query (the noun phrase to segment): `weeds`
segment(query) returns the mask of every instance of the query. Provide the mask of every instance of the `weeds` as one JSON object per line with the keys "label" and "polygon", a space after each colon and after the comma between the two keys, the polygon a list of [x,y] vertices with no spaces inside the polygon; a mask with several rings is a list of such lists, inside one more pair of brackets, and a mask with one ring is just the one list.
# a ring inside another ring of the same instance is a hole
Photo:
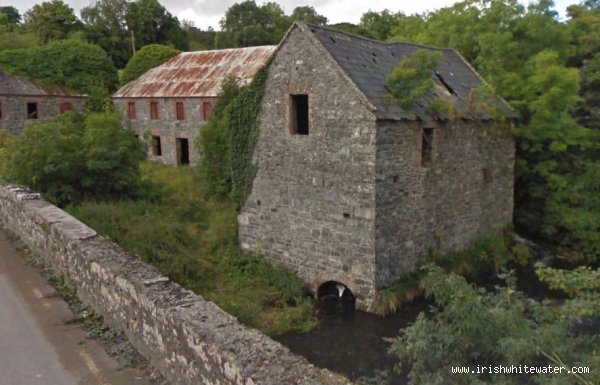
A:
{"label": "weeds", "polygon": [[316,325],[313,315],[313,300],[308,297],[305,284],[289,271],[278,268],[269,263],[260,255],[245,255],[240,252],[237,241],[237,214],[234,203],[228,200],[206,199],[199,194],[200,182],[191,168],[177,168],[147,163],[143,163],[141,168],[144,177],[154,182],[156,191],[161,192],[152,199],[103,202],[86,202],[76,206],[70,206],[65,209],[97,231],[105,234],[130,252],[140,256],[146,262],[156,267],[172,280],[212,301],[244,323],[270,334],[275,334],[293,330],[307,331]]}

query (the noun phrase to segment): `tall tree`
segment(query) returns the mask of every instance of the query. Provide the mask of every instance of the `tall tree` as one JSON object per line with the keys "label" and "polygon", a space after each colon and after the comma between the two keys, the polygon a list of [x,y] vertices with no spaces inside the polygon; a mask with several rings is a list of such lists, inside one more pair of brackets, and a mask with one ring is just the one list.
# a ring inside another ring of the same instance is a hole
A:
{"label": "tall tree", "polygon": [[99,0],[93,5],[86,7],[81,10],[81,17],[85,25],[85,32],[88,40],[102,47],[109,55],[117,68],[123,68],[132,55],[131,36],[127,28],[125,20],[127,9],[127,0]]}
{"label": "tall tree", "polygon": [[61,0],[54,0],[33,6],[25,15],[25,26],[37,35],[40,43],[46,43],[53,40],[65,39],[72,32],[80,28],[81,24],[75,15],[72,8],[70,7]]}
{"label": "tall tree", "polygon": [[243,2],[234,4],[226,11],[225,15],[220,22],[224,35],[219,38],[218,45],[222,47],[223,41],[237,47],[243,47],[277,43],[285,31],[281,26],[289,25],[289,21],[285,19],[285,15],[279,6],[275,3],[267,3],[260,7],[256,4],[254,0],[248,0]]}
{"label": "tall tree", "polygon": [[3,6],[1,7],[0,8],[0,13],[5,15],[9,24],[17,24],[21,22],[21,16],[19,12],[15,7],[11,6]]}
{"label": "tall tree", "polygon": [[393,13],[386,9],[380,12],[369,11],[363,14],[360,20],[360,26],[365,29],[371,32],[374,37],[380,40],[385,40],[390,37],[391,31],[399,24],[400,20],[404,15],[400,13]]}
{"label": "tall tree", "polygon": [[171,14],[156,0],[137,0],[128,4],[127,11],[125,17],[126,23],[129,30],[134,32],[136,46],[141,47],[150,44],[158,44],[171,45],[180,50],[189,50],[189,42],[187,33],[182,29],[178,19]]}
{"label": "tall tree", "polygon": [[328,21],[327,17],[324,16],[317,13],[315,9],[311,6],[305,5],[307,6],[299,6],[295,8],[292,12],[291,16],[290,16],[293,21],[300,21],[311,24],[320,25],[326,25]]}

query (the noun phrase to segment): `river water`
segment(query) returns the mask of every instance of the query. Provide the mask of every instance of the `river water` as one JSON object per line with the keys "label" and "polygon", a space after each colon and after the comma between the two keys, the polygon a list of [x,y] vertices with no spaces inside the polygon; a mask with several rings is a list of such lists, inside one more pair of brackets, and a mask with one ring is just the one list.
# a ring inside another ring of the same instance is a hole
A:
{"label": "river water", "polygon": [[[353,380],[363,377],[374,377],[377,371],[388,371],[390,385],[403,385],[407,383],[407,379],[394,373],[393,369],[397,359],[386,354],[390,344],[385,338],[397,337],[400,330],[414,321],[419,313],[428,309],[431,302],[421,299],[405,306],[395,314],[383,318],[355,310],[352,302],[341,300],[334,296],[329,296],[319,302],[317,313],[319,323],[317,327],[308,333],[289,333],[273,337],[294,352],[307,358],[312,364],[344,375]],[[538,280],[533,268],[533,266],[516,270],[517,285],[519,290],[524,292],[528,298],[539,300],[546,298],[565,298],[562,293],[552,290]],[[493,290],[494,286],[503,283],[498,277],[490,276],[479,284],[489,290]],[[548,254],[535,249],[534,258],[538,260],[543,259],[549,260]]]}

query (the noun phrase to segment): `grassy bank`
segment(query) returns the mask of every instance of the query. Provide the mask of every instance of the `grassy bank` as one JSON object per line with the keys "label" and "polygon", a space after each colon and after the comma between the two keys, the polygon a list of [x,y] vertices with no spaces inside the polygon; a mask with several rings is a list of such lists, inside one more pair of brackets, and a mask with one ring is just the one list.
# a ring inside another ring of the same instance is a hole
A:
{"label": "grassy bank", "polygon": [[312,300],[306,297],[305,285],[295,276],[264,261],[262,257],[242,255],[238,249],[236,213],[233,202],[204,199],[197,192],[200,186],[192,168],[177,168],[148,163],[142,163],[143,176],[155,182],[155,198],[106,202],[86,202],[65,208],[73,215],[99,232],[105,234],[127,250],[138,255],[173,280],[214,302],[244,323],[270,334],[275,334],[293,330],[308,330],[315,325]]}

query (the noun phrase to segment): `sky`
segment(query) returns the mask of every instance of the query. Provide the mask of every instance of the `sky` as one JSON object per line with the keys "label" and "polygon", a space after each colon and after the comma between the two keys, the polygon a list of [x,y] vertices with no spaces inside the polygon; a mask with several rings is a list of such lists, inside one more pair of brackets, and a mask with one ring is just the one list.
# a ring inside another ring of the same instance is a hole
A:
{"label": "sky", "polygon": [[[388,9],[395,12],[400,11],[406,14],[420,13],[437,9],[453,4],[457,0],[319,0],[273,0],[281,5],[287,15],[297,6],[309,5],[314,7],[318,13],[327,17],[330,23],[348,22],[358,23],[362,14],[370,10],[377,11]],[[228,8],[235,3],[244,0],[158,0],[168,11],[180,19],[192,21],[198,27],[206,30],[209,26],[219,30],[219,22]],[[35,4],[43,2],[41,0],[0,0],[0,6],[14,6],[23,14]],[[77,17],[82,8],[97,2],[93,0],[62,0],[73,8]],[[579,0],[555,0],[556,8],[561,16],[565,15],[565,10],[568,5],[579,3]],[[262,4],[266,1],[256,0],[257,4]],[[528,0],[521,0],[522,3],[527,4]]]}

